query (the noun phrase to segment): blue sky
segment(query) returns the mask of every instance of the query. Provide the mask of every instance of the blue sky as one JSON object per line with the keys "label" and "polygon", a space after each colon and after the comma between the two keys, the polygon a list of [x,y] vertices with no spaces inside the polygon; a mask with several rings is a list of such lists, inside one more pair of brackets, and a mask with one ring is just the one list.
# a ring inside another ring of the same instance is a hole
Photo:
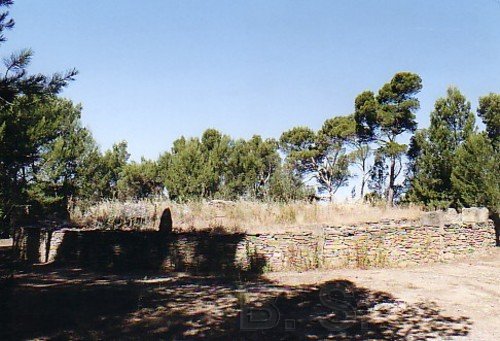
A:
{"label": "blue sky", "polygon": [[476,107],[478,96],[491,92],[500,92],[500,0],[356,1],[135,1],[17,0],[11,11],[17,27],[8,34],[9,42],[3,46],[3,53],[29,46],[36,52],[30,71],[46,73],[76,67],[81,74],[62,95],[84,105],[83,119],[103,149],[122,139],[128,140],[132,159],[155,158],[181,135],[198,136],[205,128],[214,127],[234,137],[250,137],[253,133],[276,138],[285,130],[298,125],[306,125],[316,129],[330,116],[352,113],[354,97],[365,89],[376,90],[397,71],[414,71],[422,76],[424,87],[420,95],[421,105],[418,118],[421,127],[428,126],[428,117],[435,100],[444,94],[449,85],[457,85]]}

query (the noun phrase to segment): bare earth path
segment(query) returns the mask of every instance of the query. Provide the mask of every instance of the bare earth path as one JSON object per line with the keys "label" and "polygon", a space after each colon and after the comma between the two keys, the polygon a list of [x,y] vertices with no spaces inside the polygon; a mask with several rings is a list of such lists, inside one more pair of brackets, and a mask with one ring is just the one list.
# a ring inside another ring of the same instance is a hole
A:
{"label": "bare earth path", "polygon": [[[348,340],[383,339],[419,340],[428,339],[479,340],[500,340],[500,248],[492,249],[488,254],[454,262],[402,269],[390,269],[311,271],[300,273],[273,273],[254,278],[234,278],[187,273],[155,274],[140,272],[100,272],[76,268],[52,266],[17,267],[13,273],[9,266],[8,250],[0,247],[0,339],[98,339],[137,338],[186,340],[190,339],[269,340],[335,339]],[[263,319],[256,314],[263,311],[271,314]],[[249,323],[248,316],[264,323]]]}
{"label": "bare earth path", "polygon": [[325,272],[321,271],[311,271],[303,273],[291,273],[269,274],[269,278],[277,283],[288,285],[323,283],[335,279],[345,279],[351,281],[359,286],[390,293],[399,299],[408,303],[429,302],[435,302],[445,314],[456,317],[467,316],[472,324],[468,335],[463,338],[473,340],[500,340],[500,248],[496,248],[486,255],[466,260],[457,261],[446,264],[439,264],[403,269],[338,270]]}

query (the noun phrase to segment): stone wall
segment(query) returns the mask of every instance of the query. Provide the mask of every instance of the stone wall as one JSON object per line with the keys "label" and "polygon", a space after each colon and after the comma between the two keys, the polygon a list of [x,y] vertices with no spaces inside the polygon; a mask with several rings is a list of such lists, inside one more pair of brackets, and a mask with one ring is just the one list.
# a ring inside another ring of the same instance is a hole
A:
{"label": "stone wall", "polygon": [[[440,261],[453,258],[458,255],[465,255],[476,251],[495,246],[495,235],[493,225],[489,223],[450,224],[443,227],[422,226],[406,223],[391,222],[382,224],[367,224],[363,226],[325,227],[320,234],[307,233],[299,234],[281,234],[249,235],[245,240],[248,249],[253,250],[257,254],[264,255],[269,268],[273,270],[305,270],[319,268],[326,269],[348,267],[373,267],[402,266]],[[239,253],[244,261],[244,253]]]}
{"label": "stone wall", "polygon": [[327,269],[346,267],[371,267],[402,266],[440,261],[495,246],[495,230],[482,209],[461,214],[451,211],[438,213],[432,212],[423,215],[421,222],[409,221],[389,221],[361,224],[354,226],[325,226],[314,231],[259,234],[226,234],[192,233],[168,234],[153,231],[145,232],[64,229],[53,231],[34,228],[21,228],[16,231],[14,245],[20,259],[36,263],[72,264],[92,268],[134,270],[207,272],[220,273],[248,271],[256,272],[290,270]]}

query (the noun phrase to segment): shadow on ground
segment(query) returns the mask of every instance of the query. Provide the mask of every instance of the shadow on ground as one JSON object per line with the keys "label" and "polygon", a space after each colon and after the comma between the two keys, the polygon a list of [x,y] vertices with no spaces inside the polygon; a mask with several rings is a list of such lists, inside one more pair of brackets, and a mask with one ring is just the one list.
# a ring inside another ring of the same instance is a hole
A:
{"label": "shadow on ground", "polygon": [[[354,283],[340,279],[317,285],[283,286],[265,279],[261,274],[266,267],[265,258],[256,253],[249,254],[249,263],[245,268],[235,262],[237,248],[244,235],[214,236],[208,233],[186,234],[175,235],[155,232],[146,233],[115,231],[73,231],[64,234],[53,263],[48,265],[23,265],[12,261],[12,254],[9,249],[0,247],[0,339],[107,339],[111,338],[196,339],[240,339],[244,340],[281,339],[408,339],[445,338],[468,335],[471,323],[467,317],[455,318],[447,316],[433,303],[406,304],[387,293],[359,287]],[[37,258],[42,239],[39,233],[34,235],[33,258]]]}
{"label": "shadow on ground", "polygon": [[467,335],[471,324],[467,317],[455,318],[444,315],[436,305],[431,303],[409,304],[397,300],[389,294],[360,287],[349,281],[336,280],[317,286],[300,286],[286,287],[267,281],[261,277],[212,275],[186,272],[173,272],[169,274],[157,274],[136,272],[132,275],[113,271],[101,272],[68,267],[33,266],[18,270],[13,278],[3,278],[0,289],[0,339],[66,338],[87,339],[130,338],[147,337],[155,339],[240,339],[251,340],[274,339],[407,339],[444,338]]}

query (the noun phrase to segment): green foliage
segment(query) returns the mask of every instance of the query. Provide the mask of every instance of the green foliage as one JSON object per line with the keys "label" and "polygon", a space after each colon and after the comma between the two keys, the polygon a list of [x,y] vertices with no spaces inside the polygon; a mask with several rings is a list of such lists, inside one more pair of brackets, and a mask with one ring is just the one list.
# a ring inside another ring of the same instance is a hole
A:
{"label": "green foliage", "polygon": [[344,132],[343,127],[348,123],[344,118],[337,117],[333,119],[326,121],[321,130],[317,133],[306,127],[297,127],[283,133],[280,139],[280,144],[281,148],[286,155],[288,164],[292,166],[297,173],[304,178],[310,177],[311,179],[315,179],[319,186],[319,191],[328,193],[330,200],[333,200],[333,196],[339,188],[346,185],[350,176],[349,167],[351,160],[347,154],[345,145],[347,136]]}
{"label": "green foliage", "polygon": [[127,161],[126,143],[117,144],[109,151],[101,155],[90,132],[81,125],[81,105],[74,105],[71,101],[55,97],[18,96],[9,106],[5,106],[0,112],[1,131],[0,138],[0,188],[3,219],[7,221],[12,210],[19,206],[29,205],[31,216],[67,218],[67,208],[70,198],[92,201],[117,196],[117,183],[121,175],[121,171]]}
{"label": "green foliage", "polygon": [[268,198],[273,201],[281,202],[285,203],[295,201],[305,200],[314,196],[314,191],[311,187],[306,187],[299,177],[290,169],[286,167],[278,167],[271,177],[269,183]]}
{"label": "green foliage", "polygon": [[489,137],[493,142],[498,151],[500,144],[500,94],[489,93],[490,94],[479,99],[478,115],[483,121],[486,126],[486,130]]}
{"label": "green foliage", "polygon": [[174,142],[170,153],[166,153],[161,156],[159,162],[164,181],[165,186],[171,199],[178,200],[185,200],[198,197],[199,199],[204,193],[204,179],[202,175],[203,163],[203,156],[201,148],[201,142],[197,139],[186,139],[182,137]]}
{"label": "green foliage", "polygon": [[422,88],[422,82],[420,77],[416,74],[408,72],[399,72],[393,77],[390,82],[385,84],[379,91],[377,98],[379,105],[377,112],[376,127],[382,131],[390,141],[394,142],[395,137],[403,133],[415,131],[417,125],[414,112],[420,108],[419,100],[415,96]]}
{"label": "green foliage", "polygon": [[359,140],[375,142],[379,145],[377,152],[380,158],[384,157],[388,159],[387,177],[388,183],[385,193],[388,205],[393,203],[397,187],[396,180],[402,169],[401,164],[407,146],[397,142],[398,135],[408,132],[414,132],[417,126],[414,114],[419,107],[419,100],[414,96],[422,89],[422,82],[418,75],[407,72],[399,72],[393,78],[380,89],[377,95],[370,91],[366,91],[357,96],[355,103],[355,111],[354,116],[356,123],[356,129]]}
{"label": "green foliage", "polygon": [[[21,95],[32,96],[52,96],[58,93],[77,75],[77,71],[73,69],[63,73],[56,73],[50,76],[39,74],[30,75],[27,70],[34,52],[30,49],[24,49],[16,53],[12,53],[10,56],[3,58],[5,71],[0,72],[0,106],[7,106],[13,103],[16,97]],[[15,24],[14,20],[9,17],[9,12],[5,11],[0,14],[0,44],[6,42],[5,32],[14,28]],[[12,6],[13,1],[0,1],[0,8]]]}
{"label": "green foliage", "polygon": [[276,141],[272,139],[263,140],[260,136],[254,135],[249,141],[238,140],[233,143],[228,157],[225,177],[224,192],[224,196],[228,198],[233,198],[244,197],[254,199],[262,199],[267,195],[267,191],[269,187],[269,182],[272,176],[281,163],[280,157],[277,151],[278,146]]}
{"label": "green foliage", "polygon": [[500,172],[500,156],[499,152],[494,150],[491,140],[483,133],[479,134],[471,134],[467,139],[456,151],[455,161],[451,176],[452,190],[459,204],[463,206],[482,206],[490,208],[490,210],[500,212]]}
{"label": "green foliage", "polygon": [[56,127],[57,137],[45,143],[41,149],[39,164],[35,168],[29,169],[32,182],[28,188],[28,195],[30,199],[35,201],[40,207],[52,207],[51,211],[60,212],[65,212],[67,207],[69,198],[79,196],[83,194],[81,190],[84,185],[82,179],[88,170],[89,163],[93,160],[89,157],[97,148],[90,132],[81,126],[80,118],[81,114],[81,106],[75,105],[70,101],[62,99],[55,99],[44,105],[58,114],[51,121]]}
{"label": "green foliage", "polygon": [[127,151],[127,142],[123,141],[113,145],[111,149],[106,151],[102,156],[98,162],[98,168],[96,174],[99,177],[95,179],[97,184],[96,188],[98,195],[102,198],[116,198],[118,194],[118,182],[130,156],[130,155]]}
{"label": "green foliage", "polygon": [[431,141],[435,141],[443,144],[439,147],[448,147],[454,150],[466,140],[468,136],[474,132],[475,119],[470,104],[457,88],[451,87],[447,91],[447,97],[438,99],[435,104],[435,109],[431,114],[431,127],[429,131]]}
{"label": "green foliage", "polygon": [[377,119],[378,112],[379,108],[379,104],[376,99],[375,94],[371,91],[364,91],[356,97],[355,102],[355,111],[354,116],[356,123],[356,132],[358,136],[361,140],[368,141],[372,141],[375,137],[375,132],[378,124]]}
{"label": "green foliage", "polygon": [[430,207],[439,208],[447,207],[455,203],[454,195],[452,189],[451,176],[455,163],[456,153],[459,148],[475,130],[475,120],[470,104],[457,88],[449,88],[446,97],[438,99],[435,104],[435,108],[431,115],[431,123],[428,129],[420,131],[413,137],[409,153],[411,170],[413,174],[410,190],[408,194],[409,200],[422,203]]}
{"label": "green foliage", "polygon": [[80,125],[81,107],[69,101],[53,97],[42,99],[33,97],[21,96],[16,98],[12,104],[0,110],[0,120],[3,128],[0,137],[0,175],[3,210],[8,213],[17,205],[30,205],[39,210],[44,207],[52,211],[60,212],[64,211],[69,197],[76,194],[80,185],[79,178],[86,168],[85,159],[93,145],[93,140],[89,131]]}
{"label": "green foliage", "polygon": [[[407,146],[397,141],[402,134],[415,132],[417,125],[414,115],[420,104],[416,96],[423,86],[419,75],[407,72],[398,73],[376,93],[367,90],[355,98],[355,113],[326,120],[319,131],[304,127],[296,127],[283,133],[278,141],[256,135],[249,139],[234,140],[215,129],[207,129],[200,138],[180,138],[173,142],[173,147],[156,161],[129,162],[126,141],[115,144],[111,149],[101,153],[89,130],[81,125],[81,106],[56,96],[77,74],[76,70],[51,75],[29,74],[27,70],[33,55],[31,49],[25,49],[4,58],[4,68],[0,74],[0,227],[5,226],[15,207],[30,206],[40,218],[55,214],[67,218],[67,206],[72,198],[89,203],[108,198],[141,199],[159,195],[166,190],[173,201],[207,198],[274,200],[285,202],[315,197],[315,190],[304,185],[313,178],[319,191],[328,193],[331,201],[339,188],[346,185],[355,166],[361,174],[361,198],[367,183],[372,192],[365,197],[384,198],[391,205],[403,189],[396,181],[402,171]],[[438,100],[432,113],[430,128],[415,133],[408,151],[410,162],[408,170],[410,189],[406,199],[435,207],[485,205],[498,211],[499,200],[500,94],[490,94],[479,99],[478,114],[486,125],[486,134],[477,134],[470,104],[456,88],[449,88],[446,97]],[[0,44],[6,41],[5,32],[14,27],[14,22],[6,12],[0,14]],[[0,1],[0,8],[9,7],[13,1]],[[288,212],[283,219],[295,220],[294,212]],[[286,162],[282,163],[279,150],[286,156]],[[373,166],[368,165],[374,155]],[[371,144],[377,147],[372,153]]]}
{"label": "green foliage", "polygon": [[370,170],[369,176],[368,186],[371,191],[369,198],[374,197],[382,198],[386,196],[387,184],[386,186],[387,178],[387,166],[385,158],[381,154],[375,154],[375,159],[373,165]]}
{"label": "green foliage", "polygon": [[[62,90],[77,74],[77,70],[71,70],[65,73],[56,73],[50,76],[39,74],[29,74],[27,69],[31,61],[33,53],[30,49],[24,49],[3,59],[5,69],[0,72],[0,216],[0,230],[8,224],[13,208],[26,204],[29,198],[29,188],[33,182],[33,175],[41,165],[42,156],[44,152],[43,148],[55,140],[59,132],[58,128],[61,121],[58,117],[58,110],[52,110],[50,104],[54,96]],[[14,28],[14,20],[9,17],[9,12],[5,11],[0,14],[0,44],[6,41],[5,32]],[[0,8],[9,7],[14,1],[0,1]]]}
{"label": "green foliage", "polygon": [[337,116],[332,118],[325,121],[320,132],[322,134],[334,142],[344,142],[355,143],[357,142],[356,129],[356,122],[353,115],[347,116]]}
{"label": "green foliage", "polygon": [[363,198],[366,185],[370,170],[369,163],[369,159],[372,153],[366,136],[359,136],[357,129],[357,124],[354,115],[350,115],[346,116],[339,116],[326,120],[322,128],[322,133],[329,137],[333,143],[343,143],[350,151],[349,155],[350,163],[353,166],[360,172],[361,181],[360,188],[360,197]]}
{"label": "green foliage", "polygon": [[180,200],[207,198],[217,198],[234,199],[243,197],[253,199],[262,199],[266,196],[271,177],[281,162],[277,149],[277,143],[271,139],[264,140],[257,135],[248,140],[234,140],[212,128],[204,132],[201,139],[195,138],[187,139],[183,137],[175,141],[171,152],[162,155],[159,161],[160,175],[171,199]]}
{"label": "green foliage", "polygon": [[160,195],[163,189],[163,185],[159,173],[159,169],[156,162],[148,160],[142,159],[140,163],[133,162],[125,165],[122,169],[119,180],[117,182],[118,198],[123,200],[130,199],[142,199]]}
{"label": "green foliage", "polygon": [[223,135],[218,131],[214,129],[207,129],[202,135],[200,147],[201,155],[201,162],[200,166],[201,174],[200,182],[201,188],[201,196],[207,198],[213,197],[221,190],[223,177],[222,176],[226,170],[227,159],[230,152],[230,145],[231,141],[229,136]]}
{"label": "green foliage", "polygon": [[[128,160],[130,156],[127,151],[127,143],[124,141],[114,144],[111,149],[107,150],[102,154],[97,147],[92,139],[87,142],[87,151],[83,156],[84,159],[82,163],[84,166],[79,175],[79,190],[73,195],[79,199],[89,203],[105,199],[111,199],[118,198],[120,189],[119,191],[118,185],[123,175],[124,170],[127,165]],[[126,182],[122,184],[122,191],[125,191],[124,187]]]}
{"label": "green foliage", "polygon": [[280,146],[282,150],[286,153],[290,160],[298,161],[312,157],[316,157],[318,153],[318,149],[316,147],[316,136],[315,132],[311,129],[306,127],[295,127],[290,130],[283,133],[280,138]]}

